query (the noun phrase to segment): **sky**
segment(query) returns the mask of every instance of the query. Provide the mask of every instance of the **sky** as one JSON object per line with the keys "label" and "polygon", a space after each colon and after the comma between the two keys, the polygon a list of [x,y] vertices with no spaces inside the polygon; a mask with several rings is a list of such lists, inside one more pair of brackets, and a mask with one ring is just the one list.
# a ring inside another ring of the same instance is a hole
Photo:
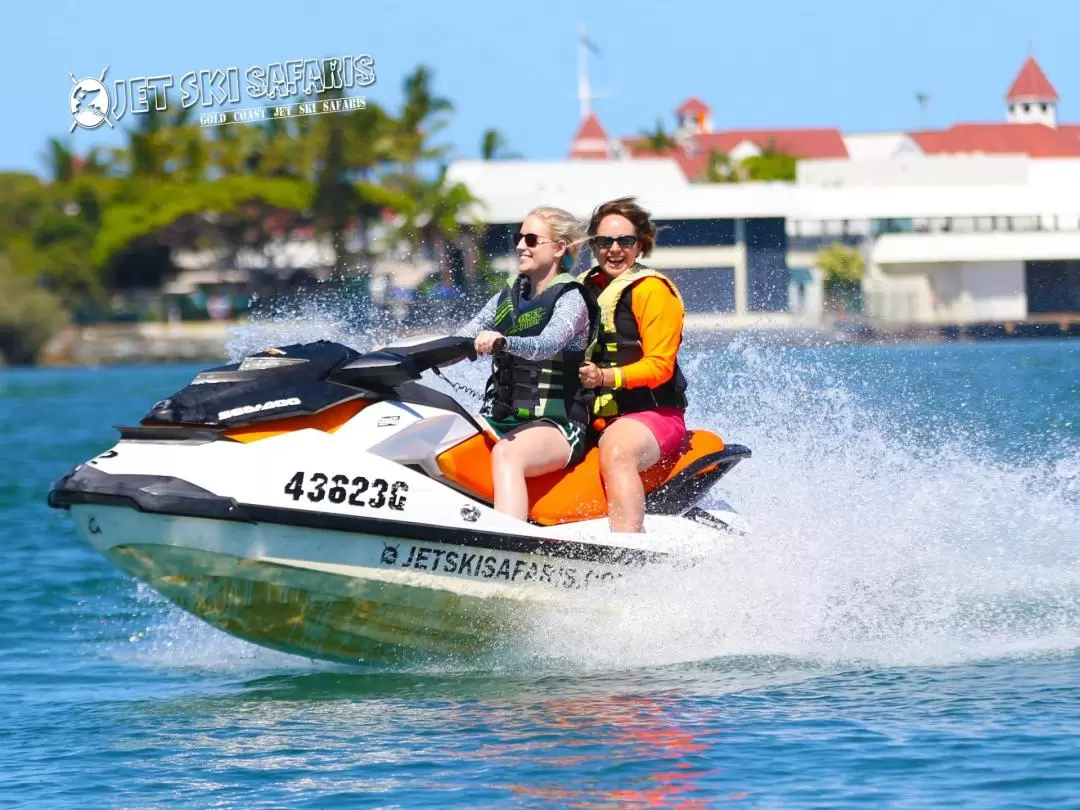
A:
{"label": "sky", "polygon": [[403,77],[422,62],[434,70],[436,92],[455,103],[442,137],[460,158],[478,157],[482,133],[491,126],[503,132],[511,150],[529,159],[562,159],[580,119],[577,99],[577,27],[584,24],[601,53],[588,56],[595,111],[611,136],[630,136],[654,127],[658,118],[670,131],[678,103],[693,94],[712,107],[713,128],[836,126],[847,132],[920,128],[917,91],[931,94],[925,122],[931,129],[965,121],[1003,121],[1005,92],[1031,49],[1062,98],[1058,120],[1080,123],[1080,3],[1075,0],[908,0],[904,4],[852,0],[741,2],[702,0],[601,3],[569,0],[518,3],[410,0],[323,3],[185,0],[178,3],[14,0],[3,10],[5,39],[0,55],[1,76],[21,78],[0,128],[0,170],[45,173],[44,152],[48,137],[64,138],[78,152],[121,144],[123,133],[102,128],[68,134],[70,77],[97,76],[106,64],[110,80],[204,69],[247,68],[286,60],[367,54],[373,56],[376,82],[360,93],[394,111],[400,107]]}

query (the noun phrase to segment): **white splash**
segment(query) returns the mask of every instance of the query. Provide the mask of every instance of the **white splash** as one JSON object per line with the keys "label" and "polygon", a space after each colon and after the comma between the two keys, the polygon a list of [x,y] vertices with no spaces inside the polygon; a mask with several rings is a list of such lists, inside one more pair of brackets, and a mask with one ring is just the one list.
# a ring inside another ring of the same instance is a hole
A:
{"label": "white splash", "polygon": [[[914,394],[871,399],[859,392],[867,376],[897,373],[885,349],[856,350],[858,361],[835,362],[829,351],[760,347],[745,342],[730,345],[721,353],[687,351],[686,366],[694,385],[688,424],[718,432],[730,443],[749,445],[754,456],[736,467],[717,489],[751,521],[751,535],[734,544],[718,563],[686,572],[654,572],[629,579],[618,593],[604,597],[613,617],[602,626],[586,624],[572,611],[545,617],[516,649],[477,667],[534,671],[537,664],[570,671],[608,670],[735,657],[797,661],[816,668],[851,664],[932,665],[1080,648],[1080,448],[1066,447],[1053,458],[1035,456],[1022,463],[1011,461],[957,411],[930,413]],[[171,609],[164,624],[139,643],[156,659],[186,663],[233,659],[238,666],[312,666],[311,662],[256,649]],[[254,325],[228,347],[234,356],[271,345],[332,338],[358,348],[393,338],[385,330],[349,331],[345,316],[315,305]],[[447,369],[446,376],[478,389],[487,373],[487,363],[462,364]],[[440,379],[424,382],[450,392]]]}
{"label": "white splash", "polygon": [[[687,416],[691,426],[708,428],[752,449],[753,457],[736,467],[719,489],[752,523],[752,534],[733,546],[718,564],[681,573],[651,574],[631,581],[617,599],[623,615],[616,625],[585,627],[572,616],[551,617],[535,629],[531,644],[536,655],[580,668],[642,666],[733,656],[792,657],[825,665],[864,662],[886,665],[936,664],[1080,648],[1080,501],[1077,497],[1080,451],[1058,460],[1017,465],[1004,461],[992,448],[966,439],[960,417],[929,419],[910,401],[892,410],[863,403],[840,377],[806,351],[729,347],[722,360],[701,358],[688,369],[699,392],[705,379],[717,381]],[[889,373],[888,361],[879,355],[877,373]]]}

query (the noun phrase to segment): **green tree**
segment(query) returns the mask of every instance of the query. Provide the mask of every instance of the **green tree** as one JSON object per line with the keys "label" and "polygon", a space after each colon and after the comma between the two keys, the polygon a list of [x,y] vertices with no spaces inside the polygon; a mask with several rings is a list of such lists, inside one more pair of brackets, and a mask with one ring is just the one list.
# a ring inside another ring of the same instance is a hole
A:
{"label": "green tree", "polygon": [[433,87],[434,73],[425,65],[420,65],[404,79],[404,91],[405,99],[401,113],[398,117],[396,151],[398,160],[404,164],[407,171],[415,171],[419,164],[444,158],[449,153],[449,147],[432,143],[433,138],[447,126],[444,114],[454,111],[450,100],[435,94]]}
{"label": "green tree", "polygon": [[698,181],[708,183],[719,183],[736,182],[738,178],[727,154],[717,149],[711,149]]}
{"label": "green tree", "polygon": [[643,131],[637,143],[638,146],[644,150],[656,153],[663,153],[675,148],[676,142],[672,136],[665,131],[662,121],[658,118],[654,129]]}
{"label": "green tree", "polygon": [[214,181],[184,184],[159,184],[142,187],[137,196],[114,200],[103,214],[101,230],[93,246],[92,259],[101,267],[126,250],[145,244],[172,246],[177,245],[226,248],[231,259],[242,246],[261,246],[268,237],[263,225],[267,214],[281,211],[302,212],[312,205],[312,184],[287,178],[266,178],[250,176],[227,176]]}
{"label": "green tree", "polygon": [[774,142],[770,141],[762,151],[760,155],[748,157],[741,161],[740,168],[744,170],[746,179],[753,181],[794,181],[796,177],[796,158],[777,149]]}
{"label": "green tree", "polygon": [[39,353],[53,335],[68,322],[69,316],[59,299],[47,290],[37,287],[32,280],[15,272],[7,255],[0,254],[0,358],[14,364],[29,364],[35,361]]}
{"label": "green tree", "polygon": [[858,249],[835,242],[820,250],[816,258],[815,265],[822,271],[824,278],[825,302],[826,308],[833,311],[850,312],[862,312],[861,286],[864,270],[864,258]]}
{"label": "green tree", "polygon": [[434,259],[444,285],[450,286],[453,282],[450,260],[450,246],[456,242],[462,233],[461,220],[470,218],[479,202],[463,183],[448,183],[446,169],[444,166],[432,181],[407,173],[388,179],[388,186],[394,190],[383,197],[386,204],[399,212],[401,220],[398,230],[398,237],[411,247],[415,256],[425,244],[431,247]]}
{"label": "green tree", "polygon": [[[416,249],[431,248],[444,283],[452,282],[451,247],[456,243],[466,257],[466,279],[480,263],[475,241],[479,227],[461,226],[477,202],[464,186],[447,182],[445,170],[432,171],[450,152],[437,138],[454,106],[435,92],[432,70],[421,64],[404,80],[404,103],[396,116],[371,103],[363,110],[217,127],[198,127],[193,111],[171,103],[166,110],[151,109],[133,118],[123,147],[76,156],[67,140],[50,139],[43,155],[50,183],[28,176],[0,174],[0,251],[9,285],[19,285],[20,294],[74,311],[104,307],[112,293],[134,287],[159,287],[175,269],[171,259],[173,248],[211,249],[226,267],[243,247],[261,249],[276,229],[315,225],[335,245],[338,271],[365,267],[394,240],[370,244],[371,225],[389,210],[397,214],[400,238]],[[481,151],[486,160],[511,157],[503,136],[493,129],[485,132]],[[348,236],[354,228],[360,237],[360,256],[350,255]],[[313,101],[342,95],[331,90]]]}
{"label": "green tree", "polygon": [[489,128],[483,133],[481,141],[481,158],[486,161],[505,159],[516,159],[521,156],[508,150],[508,145],[506,139],[497,129]]}

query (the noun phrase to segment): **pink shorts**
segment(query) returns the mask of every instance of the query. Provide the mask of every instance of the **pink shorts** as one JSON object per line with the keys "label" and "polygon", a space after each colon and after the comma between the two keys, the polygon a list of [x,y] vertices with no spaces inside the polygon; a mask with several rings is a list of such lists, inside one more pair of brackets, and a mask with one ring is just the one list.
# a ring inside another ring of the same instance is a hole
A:
{"label": "pink shorts", "polygon": [[618,419],[631,419],[639,422],[646,426],[655,437],[659,445],[661,459],[679,453],[682,449],[688,433],[684,421],[684,412],[680,409],[669,407],[662,407],[654,410],[637,412],[618,417]]}

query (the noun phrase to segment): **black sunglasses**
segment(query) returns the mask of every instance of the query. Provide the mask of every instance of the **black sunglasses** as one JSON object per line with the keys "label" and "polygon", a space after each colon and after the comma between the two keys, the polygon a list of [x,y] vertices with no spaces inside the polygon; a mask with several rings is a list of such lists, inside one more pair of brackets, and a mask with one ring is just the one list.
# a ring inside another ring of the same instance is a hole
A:
{"label": "black sunglasses", "polygon": [[617,242],[621,249],[628,250],[634,246],[638,241],[638,237],[634,235],[622,235],[617,237],[603,236],[593,236],[591,240],[594,247],[601,250],[609,249],[613,244]]}
{"label": "black sunglasses", "polygon": [[513,244],[515,246],[524,238],[527,247],[534,248],[541,243],[554,242],[558,240],[545,239],[534,233],[525,233],[519,232],[514,235]]}

